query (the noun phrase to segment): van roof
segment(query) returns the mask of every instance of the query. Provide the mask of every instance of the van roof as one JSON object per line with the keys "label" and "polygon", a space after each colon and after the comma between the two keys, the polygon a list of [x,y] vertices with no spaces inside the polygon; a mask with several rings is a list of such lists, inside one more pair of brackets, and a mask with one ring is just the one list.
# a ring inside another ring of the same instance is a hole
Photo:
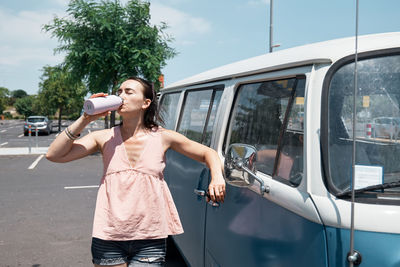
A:
{"label": "van roof", "polygon": [[[344,57],[354,54],[355,48],[355,37],[344,38],[310,44],[273,52],[243,60],[216,68],[173,83],[161,90],[165,90],[194,85],[249,75],[291,67],[302,66],[313,64],[331,64]],[[362,52],[395,47],[400,47],[400,32],[394,32],[390,33],[384,33],[358,36],[358,52]]]}

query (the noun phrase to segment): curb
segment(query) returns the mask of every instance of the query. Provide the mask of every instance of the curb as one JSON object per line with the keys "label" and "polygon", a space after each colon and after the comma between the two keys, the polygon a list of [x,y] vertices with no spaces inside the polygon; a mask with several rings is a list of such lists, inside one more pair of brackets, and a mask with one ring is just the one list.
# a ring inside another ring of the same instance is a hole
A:
{"label": "curb", "polygon": [[31,149],[31,153],[29,153],[29,148],[27,147],[13,147],[11,148],[0,148],[0,155],[31,155],[46,154],[48,149],[48,147],[32,147]]}

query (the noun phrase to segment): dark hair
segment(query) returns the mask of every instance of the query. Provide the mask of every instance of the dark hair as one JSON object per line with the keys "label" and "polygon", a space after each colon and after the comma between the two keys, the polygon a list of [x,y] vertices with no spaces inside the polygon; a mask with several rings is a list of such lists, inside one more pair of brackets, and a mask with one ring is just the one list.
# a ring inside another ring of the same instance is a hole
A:
{"label": "dark hair", "polygon": [[150,106],[145,110],[144,117],[144,126],[149,129],[152,129],[159,126],[159,122],[163,123],[162,119],[159,114],[159,109],[158,105],[157,96],[153,86],[150,82],[144,79],[137,77],[133,76],[126,79],[129,80],[134,80],[140,83],[144,89],[143,94],[144,92],[144,97],[151,100]]}

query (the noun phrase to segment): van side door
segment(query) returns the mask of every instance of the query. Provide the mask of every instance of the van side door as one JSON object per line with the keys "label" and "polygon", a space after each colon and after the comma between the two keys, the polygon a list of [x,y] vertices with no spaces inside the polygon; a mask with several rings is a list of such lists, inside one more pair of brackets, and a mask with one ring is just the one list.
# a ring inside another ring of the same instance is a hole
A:
{"label": "van side door", "polygon": [[[207,189],[210,174],[208,169],[205,164],[198,162],[187,157],[172,150],[168,150],[166,156],[166,167],[164,171],[164,175],[168,184],[179,214],[185,232],[181,235],[173,236],[174,240],[184,256],[191,266],[204,266],[204,235],[206,211],[206,203],[204,195]],[[176,131],[193,140],[208,146],[211,144],[211,135],[218,107],[221,98],[223,86],[213,86],[205,88],[193,90],[187,90],[185,93],[180,115],[177,125]]]}
{"label": "van side door", "polygon": [[[227,193],[224,203],[217,207],[207,206],[206,231],[205,266],[259,266],[326,266],[326,245],[323,225],[318,221],[319,217],[311,200],[306,191],[299,189],[304,179],[304,153],[303,149],[304,131],[304,107],[305,76],[296,77],[242,84],[237,88],[223,145],[223,152],[227,153],[229,145],[235,144],[253,146],[256,152],[255,167],[255,175],[265,183],[266,192],[261,192],[259,182],[254,179],[240,182],[231,180],[230,174],[226,171]],[[239,174],[244,171],[239,169],[232,171]],[[227,164],[227,156],[224,163]]]}

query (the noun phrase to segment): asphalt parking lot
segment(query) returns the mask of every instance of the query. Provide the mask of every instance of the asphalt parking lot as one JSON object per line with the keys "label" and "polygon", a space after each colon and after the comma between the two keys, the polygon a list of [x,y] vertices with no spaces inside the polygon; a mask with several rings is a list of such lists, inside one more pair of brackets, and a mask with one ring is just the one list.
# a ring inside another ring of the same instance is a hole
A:
{"label": "asphalt parking lot", "polygon": [[[0,148],[25,147],[29,147],[29,145],[32,147],[48,147],[49,145],[58,133],[58,123],[55,121],[53,124],[53,131],[49,136],[39,133],[36,137],[36,133],[32,131],[32,137],[24,136],[23,126],[24,122],[23,120],[7,120],[1,121],[0,119]],[[91,131],[104,128],[104,122],[99,120],[91,123],[84,131],[83,134],[85,134]],[[72,122],[63,120],[61,126],[61,131]]]}
{"label": "asphalt parking lot", "polygon": [[[53,163],[46,160],[43,153],[58,133],[54,131],[50,136],[42,135],[34,137],[23,136],[23,121],[0,121],[0,232],[0,266],[27,266],[31,267],[48,266],[92,266],[90,248],[92,222],[98,186],[102,173],[102,164],[101,157],[98,153],[77,161],[61,164]],[[168,249],[167,266],[186,266],[176,249],[170,241]],[[102,128],[104,124],[100,121],[88,127],[85,131],[90,131]],[[30,141],[32,154],[26,152]],[[18,154],[11,151],[24,151]],[[63,122],[64,127],[69,122]]]}

